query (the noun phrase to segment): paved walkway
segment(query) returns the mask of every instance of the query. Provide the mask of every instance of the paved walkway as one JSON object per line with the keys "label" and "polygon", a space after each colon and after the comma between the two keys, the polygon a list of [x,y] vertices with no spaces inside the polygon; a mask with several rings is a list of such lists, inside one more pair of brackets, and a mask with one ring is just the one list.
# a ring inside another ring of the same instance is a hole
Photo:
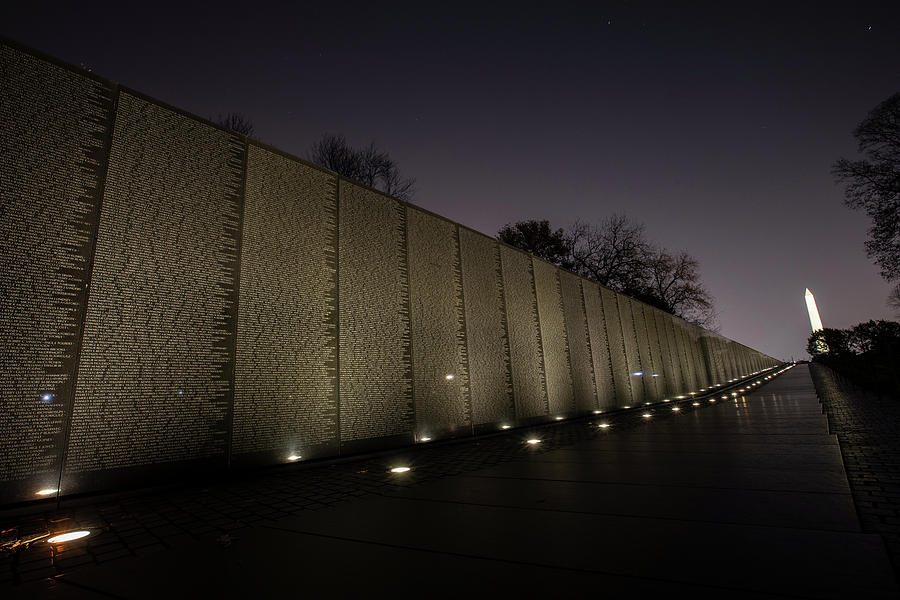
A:
{"label": "paved walkway", "polygon": [[851,490],[860,518],[863,531],[877,533],[884,537],[896,574],[900,579],[900,398],[873,393],[857,386],[825,366],[813,364],[812,368],[815,385],[829,419],[831,430],[838,437]]}
{"label": "paved walkway", "polygon": [[[296,470],[266,475],[247,484],[225,484],[207,496],[207,512],[217,513],[220,504],[241,523],[227,534],[184,536],[176,542],[151,530],[154,517],[161,529],[172,525],[169,508],[196,501],[192,492],[165,493],[153,498],[106,504],[135,512],[131,501],[146,505],[141,522],[166,548],[97,565],[96,550],[104,535],[121,540],[123,528],[108,524],[92,543],[87,567],[58,570],[59,575],[4,589],[24,596],[157,598],[175,595],[272,597],[293,594],[338,597],[381,592],[425,597],[493,593],[585,592],[640,595],[682,593],[711,598],[803,597],[807,598],[896,597],[897,589],[881,537],[861,532],[835,436],[830,434],[806,366],[799,366],[748,394],[695,407],[689,399],[672,412],[670,403],[623,416],[582,421],[306,471]],[[289,500],[328,486],[328,481],[339,488],[329,494],[335,501],[288,511]],[[403,475],[385,474],[385,467],[406,461],[415,469]],[[524,443],[528,436],[542,439],[540,444]],[[82,517],[72,508],[73,523]]]}

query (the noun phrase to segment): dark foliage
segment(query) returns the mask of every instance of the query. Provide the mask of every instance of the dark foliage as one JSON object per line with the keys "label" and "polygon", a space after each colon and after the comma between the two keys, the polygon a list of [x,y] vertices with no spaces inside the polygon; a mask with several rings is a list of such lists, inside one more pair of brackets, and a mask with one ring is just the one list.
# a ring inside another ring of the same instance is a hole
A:
{"label": "dark foliage", "polygon": [[498,240],[528,252],[549,262],[567,269],[571,268],[570,252],[565,233],[563,229],[552,230],[548,221],[527,220],[505,225],[498,231]]}
{"label": "dark foliage", "polygon": [[871,320],[857,325],[849,329],[836,329],[826,328],[811,335],[808,340],[807,351],[815,362],[823,363],[860,385],[884,392],[900,394],[900,323],[881,320],[877,321]]}
{"label": "dark foliage", "polygon": [[879,266],[882,276],[889,280],[900,279],[900,92],[879,104],[854,130],[862,160],[850,160],[842,158],[833,165],[832,172],[838,182],[846,184],[845,203],[851,208],[864,210],[872,222],[866,244],[867,255]]}
{"label": "dark foliage", "polygon": [[645,238],[643,224],[633,222],[623,215],[614,215],[595,224],[576,221],[568,231],[561,229],[553,230],[548,221],[531,220],[505,225],[498,233],[498,239],[610,288],[707,328],[716,328],[712,297],[700,282],[699,262],[684,251],[674,254],[650,244]]}

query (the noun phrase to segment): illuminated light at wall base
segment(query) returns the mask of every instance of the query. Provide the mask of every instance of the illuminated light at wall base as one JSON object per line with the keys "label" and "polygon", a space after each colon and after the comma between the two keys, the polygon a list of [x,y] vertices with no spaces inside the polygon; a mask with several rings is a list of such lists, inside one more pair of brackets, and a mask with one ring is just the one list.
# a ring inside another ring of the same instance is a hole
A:
{"label": "illuminated light at wall base", "polygon": [[41,496],[45,496],[54,494],[58,492],[59,490],[55,488],[45,488],[47,489],[42,489],[35,492],[36,495]]}
{"label": "illuminated light at wall base", "polygon": [[708,401],[711,403],[715,403],[716,401],[716,399],[712,398]]}
{"label": "illuminated light at wall base", "polygon": [[296,461],[302,458],[302,456],[300,455],[292,454],[287,457],[287,460],[292,461]]}
{"label": "illuminated light at wall base", "polygon": [[79,530],[57,535],[49,538],[46,542],[53,544],[68,542],[83,538],[89,536],[92,532],[85,530]]}
{"label": "illuminated light at wall base", "polygon": [[632,407],[628,405],[625,406],[623,406],[623,409],[629,409]]}
{"label": "illuminated light at wall base", "polygon": [[597,426],[600,428],[601,428],[605,429],[610,427],[611,425],[608,423],[602,423]]}
{"label": "illuminated light at wall base", "polygon": [[642,371],[638,371],[631,374],[634,376],[642,376],[643,374],[643,372]]}
{"label": "illuminated light at wall base", "polygon": [[643,416],[641,417],[646,418],[651,418],[652,416],[653,415],[649,413],[645,413],[641,415]]}
{"label": "illuminated light at wall base", "polygon": [[679,407],[675,406],[673,408],[672,406],[672,411],[677,412],[681,410]]}
{"label": "illuminated light at wall base", "polygon": [[390,469],[391,474],[392,473],[403,473],[408,472],[412,469],[410,467],[402,466],[400,467],[394,467]]}
{"label": "illuminated light at wall base", "polygon": [[560,416],[559,416],[555,417],[556,422],[557,421],[560,421],[564,419],[564,417]]}
{"label": "illuminated light at wall base", "polygon": [[601,414],[604,412],[601,410],[595,410],[594,409],[593,414]]}
{"label": "illuminated light at wall base", "polygon": [[692,405],[695,406],[700,406],[700,402],[693,402]]}
{"label": "illuminated light at wall base", "polygon": [[664,399],[663,402],[666,403],[670,402],[670,399]]}
{"label": "illuminated light at wall base", "polygon": [[427,437],[421,437],[419,441],[423,442],[427,442],[433,440],[431,439],[433,438],[425,436]]}
{"label": "illuminated light at wall base", "polygon": [[446,376],[445,374],[445,379],[448,380],[453,380],[455,376],[452,374],[447,374]]}
{"label": "illuminated light at wall base", "polygon": [[525,443],[533,445],[536,444],[538,444],[542,441],[539,439],[529,439],[525,441],[527,442]]}
{"label": "illuminated light at wall base", "polygon": [[503,425],[502,424],[501,429],[506,430],[510,429],[512,427],[509,425]]}

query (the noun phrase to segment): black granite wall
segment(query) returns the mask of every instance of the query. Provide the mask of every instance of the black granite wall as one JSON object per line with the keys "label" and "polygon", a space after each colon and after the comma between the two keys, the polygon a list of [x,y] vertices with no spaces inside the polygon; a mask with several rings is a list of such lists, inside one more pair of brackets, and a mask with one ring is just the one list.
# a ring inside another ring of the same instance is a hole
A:
{"label": "black granite wall", "polygon": [[448,220],[355,183],[123,87],[8,42],[0,43],[0,294],[0,505],[161,480],[182,472],[290,462],[489,431],[682,396],[776,364],[776,360],[576,276]]}

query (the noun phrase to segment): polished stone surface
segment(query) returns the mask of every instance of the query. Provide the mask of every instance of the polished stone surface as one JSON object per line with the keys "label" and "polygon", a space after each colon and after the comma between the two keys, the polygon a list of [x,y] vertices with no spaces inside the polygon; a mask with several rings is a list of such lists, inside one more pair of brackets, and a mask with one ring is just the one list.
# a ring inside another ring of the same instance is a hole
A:
{"label": "polished stone surface", "polygon": [[[829,432],[805,365],[800,365],[752,393],[695,410],[579,439],[574,445],[524,452],[518,459],[452,476],[416,480],[417,471],[404,475],[411,485],[388,485],[380,492],[319,510],[262,520],[219,540],[199,540],[153,554],[85,568],[16,588],[38,596],[82,598],[89,592],[128,598],[158,598],[177,593],[181,595],[271,597],[291,592],[334,596],[380,593],[434,596],[486,593],[601,593],[647,595],[682,593],[701,598],[750,598],[784,596],[809,598],[896,597],[897,590],[881,537],[861,532],[835,438]],[[652,409],[660,416],[671,407],[663,404]]]}

